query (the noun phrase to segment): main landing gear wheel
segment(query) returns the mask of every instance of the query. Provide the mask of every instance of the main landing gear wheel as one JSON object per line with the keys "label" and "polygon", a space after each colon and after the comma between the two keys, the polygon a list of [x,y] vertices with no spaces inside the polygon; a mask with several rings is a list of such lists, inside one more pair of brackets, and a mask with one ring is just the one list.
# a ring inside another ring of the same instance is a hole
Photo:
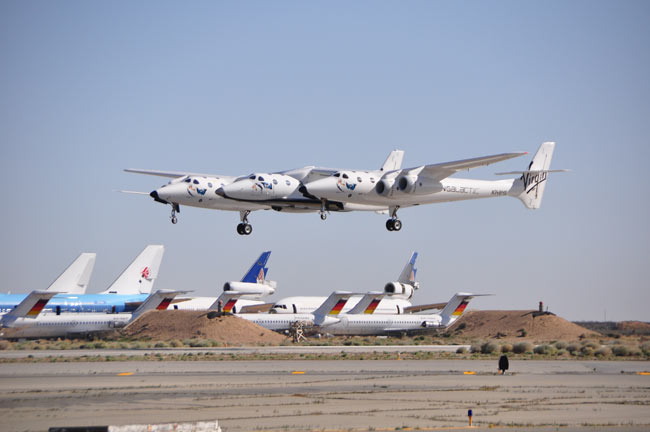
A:
{"label": "main landing gear wheel", "polygon": [[323,221],[327,219],[327,214],[323,212],[323,213],[320,214],[321,221],[322,219]]}
{"label": "main landing gear wheel", "polygon": [[237,233],[241,235],[250,235],[252,232],[252,227],[248,222],[247,216],[250,214],[250,210],[245,210],[247,211],[241,211],[240,214],[241,223],[237,225]]}
{"label": "main landing gear wheel", "polygon": [[386,227],[388,231],[397,231],[401,230],[402,226],[401,220],[397,219],[388,219],[386,222]]}
{"label": "main landing gear wheel", "polygon": [[171,218],[171,222],[172,224],[176,224],[178,221],[176,216],[172,216]]}
{"label": "main landing gear wheel", "polygon": [[237,233],[241,235],[250,235],[252,232],[252,227],[250,224],[246,223],[241,223],[237,225]]}
{"label": "main landing gear wheel", "polygon": [[175,204],[172,204],[172,208],[170,218],[172,224],[176,224],[178,221],[176,214],[176,213],[180,211],[180,207]]}

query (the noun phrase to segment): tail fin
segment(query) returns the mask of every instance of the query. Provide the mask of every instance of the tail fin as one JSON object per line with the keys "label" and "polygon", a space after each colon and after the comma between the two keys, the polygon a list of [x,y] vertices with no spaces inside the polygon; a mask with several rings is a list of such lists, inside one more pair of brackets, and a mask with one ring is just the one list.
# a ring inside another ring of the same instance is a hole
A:
{"label": "tail fin", "polygon": [[385,295],[383,292],[369,292],[364,295],[361,299],[351,310],[346,313],[350,314],[373,314],[375,310]]}
{"label": "tail fin", "polygon": [[268,270],[269,269],[265,267],[272,251],[267,251],[262,253],[259,257],[253,264],[248,271],[241,280],[241,282],[254,283],[263,283],[266,277]]}
{"label": "tail fin", "polygon": [[417,269],[415,269],[415,263],[418,256],[418,252],[413,252],[410,259],[402,271],[399,277],[398,282],[411,285],[416,289],[419,289],[419,285],[415,280]]}
{"label": "tail fin", "polygon": [[513,186],[508,194],[519,198],[528,209],[536,209],[540,207],[546,183],[548,173],[553,172],[564,172],[567,170],[549,170],[555,145],[555,142],[544,142],[539,148],[529,165],[528,169],[524,171],[516,171],[504,173],[497,173],[497,175],[520,174],[522,176],[515,180]]}
{"label": "tail fin", "polygon": [[207,310],[212,311],[218,310],[219,306],[219,302],[221,302],[222,312],[233,313],[237,313],[236,304],[240,297],[241,297],[247,294],[243,293],[234,291],[224,291],[217,299]]}
{"label": "tail fin", "polygon": [[26,318],[35,319],[40,313],[52,297],[57,294],[56,292],[40,291],[32,291],[26,298],[13,309],[2,316],[0,323],[2,326],[9,327],[19,318]]}
{"label": "tail fin", "polygon": [[101,292],[101,294],[147,294],[151,293],[156,278],[157,278],[160,266],[164,253],[164,246],[160,245],[150,245],[145,248],[127,268],[122,273],[106,291]]}
{"label": "tail fin", "polygon": [[461,293],[456,293],[451,299],[443,309],[441,312],[442,322],[441,320],[441,325],[445,327],[449,326],[455,322],[464,312],[469,302],[472,298],[476,296],[475,294]]}
{"label": "tail fin", "polygon": [[380,170],[386,172],[400,169],[401,167],[404,155],[404,150],[393,150],[388,156]]}
{"label": "tail fin", "polygon": [[166,310],[176,296],[180,294],[185,294],[189,291],[181,291],[159,290],[154,293],[149,295],[145,300],[133,313],[131,320],[132,321],[145,312],[152,310]]}
{"label": "tail fin", "polygon": [[57,292],[73,294],[85,294],[94,266],[96,258],[96,253],[82,253],[73,263],[69,265],[47,289],[48,292]]}
{"label": "tail fin", "polygon": [[339,314],[349,299],[353,294],[346,292],[333,292],[313,313],[314,315],[319,316],[335,316]]}

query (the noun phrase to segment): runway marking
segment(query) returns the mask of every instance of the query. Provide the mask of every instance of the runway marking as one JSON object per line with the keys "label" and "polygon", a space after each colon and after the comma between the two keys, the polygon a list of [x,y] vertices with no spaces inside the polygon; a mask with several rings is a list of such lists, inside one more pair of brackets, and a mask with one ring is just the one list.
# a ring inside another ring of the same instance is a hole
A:
{"label": "runway marking", "polygon": [[292,374],[294,375],[298,375],[305,374],[305,372],[303,371],[293,371]]}
{"label": "runway marking", "polygon": [[130,376],[134,374],[133,372],[125,372],[121,373],[118,373],[117,376]]}
{"label": "runway marking", "polygon": [[637,372],[638,375],[650,375],[650,372],[644,371],[642,372]]}
{"label": "runway marking", "polygon": [[464,371],[463,374],[466,375],[474,375],[477,373],[474,371]]}

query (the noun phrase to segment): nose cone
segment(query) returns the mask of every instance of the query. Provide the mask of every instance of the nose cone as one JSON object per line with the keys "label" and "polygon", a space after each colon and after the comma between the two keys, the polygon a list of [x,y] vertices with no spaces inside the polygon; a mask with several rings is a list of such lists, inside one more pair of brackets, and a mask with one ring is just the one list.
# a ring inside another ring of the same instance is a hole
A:
{"label": "nose cone", "polygon": [[162,198],[159,193],[159,190],[153,190],[149,195],[157,202],[163,203],[167,205],[168,201]]}

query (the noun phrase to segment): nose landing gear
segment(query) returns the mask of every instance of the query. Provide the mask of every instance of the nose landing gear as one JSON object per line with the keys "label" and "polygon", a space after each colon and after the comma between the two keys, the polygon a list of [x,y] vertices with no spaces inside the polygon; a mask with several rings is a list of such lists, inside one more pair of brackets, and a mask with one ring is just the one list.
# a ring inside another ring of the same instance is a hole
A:
{"label": "nose landing gear", "polygon": [[390,210],[391,218],[386,221],[386,227],[388,231],[400,231],[402,227],[402,222],[398,219],[397,214],[397,210],[399,209],[399,205],[395,207],[391,207]]}
{"label": "nose landing gear", "polygon": [[250,214],[250,210],[245,210],[247,211],[241,211],[240,214],[241,223],[238,224],[236,229],[238,234],[243,235],[250,235],[252,232],[252,227],[248,222],[247,216]]}
{"label": "nose landing gear", "polygon": [[170,218],[172,224],[176,224],[178,221],[176,214],[176,213],[180,213],[180,206],[177,204],[173,203],[171,204],[172,208]]}
{"label": "nose landing gear", "polygon": [[319,212],[321,220],[323,220],[323,221],[327,219],[326,200],[324,199],[323,199],[321,201],[321,208]]}

